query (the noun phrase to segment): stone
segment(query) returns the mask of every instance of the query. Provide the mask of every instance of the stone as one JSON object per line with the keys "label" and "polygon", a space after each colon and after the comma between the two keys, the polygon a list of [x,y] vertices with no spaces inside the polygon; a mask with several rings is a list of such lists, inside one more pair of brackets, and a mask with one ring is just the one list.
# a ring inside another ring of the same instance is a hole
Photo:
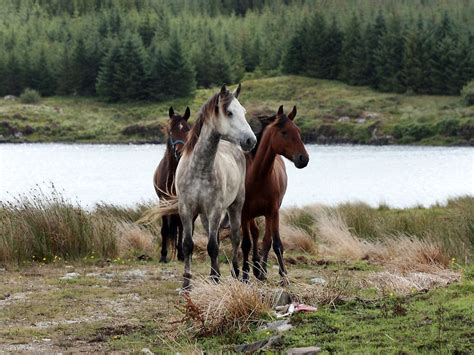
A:
{"label": "stone", "polygon": [[64,276],[59,279],[62,280],[70,280],[75,279],[81,276],[79,275],[81,274],[74,272],[69,272]]}
{"label": "stone", "polygon": [[310,355],[315,354],[321,351],[321,348],[316,346],[309,346],[311,347],[292,348],[288,349],[287,351],[287,355]]}
{"label": "stone", "polygon": [[346,116],[343,116],[341,117],[336,121],[341,122],[348,122],[350,121],[350,117]]}
{"label": "stone", "polygon": [[320,277],[317,277],[310,279],[310,283],[314,285],[325,285],[327,282],[324,278]]}
{"label": "stone", "polygon": [[155,354],[148,348],[144,348],[140,350],[140,354],[141,353],[149,355]]}
{"label": "stone", "polygon": [[6,95],[5,97],[4,95],[4,100],[16,100],[16,96],[12,95]]}
{"label": "stone", "polygon": [[265,349],[272,346],[276,346],[281,345],[282,341],[282,337],[279,335],[270,338],[255,342],[254,343],[237,345],[235,348],[235,351],[238,352],[250,353]]}
{"label": "stone", "polygon": [[287,331],[288,330],[292,328],[292,326],[289,322],[289,320],[278,320],[276,321],[267,323],[259,328],[259,330],[275,330],[279,332]]}
{"label": "stone", "polygon": [[275,306],[281,306],[286,305],[291,303],[292,301],[291,295],[286,291],[283,289],[279,289],[275,291],[275,295],[274,298],[276,301]]}
{"label": "stone", "polygon": [[362,124],[366,122],[366,119],[361,117],[362,118],[357,118],[356,121],[356,123],[361,124]]}

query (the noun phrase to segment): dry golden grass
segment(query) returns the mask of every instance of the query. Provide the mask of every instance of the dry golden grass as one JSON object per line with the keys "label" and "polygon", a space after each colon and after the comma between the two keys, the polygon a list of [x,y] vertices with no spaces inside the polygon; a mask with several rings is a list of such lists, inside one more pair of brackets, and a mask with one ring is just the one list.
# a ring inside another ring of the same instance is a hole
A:
{"label": "dry golden grass", "polygon": [[451,270],[437,270],[439,271],[429,273],[425,272],[411,272],[404,275],[396,272],[390,272],[386,271],[369,274],[362,282],[363,287],[369,286],[374,287],[379,291],[383,293],[390,292],[400,295],[406,295],[417,291],[428,290],[433,288],[446,286],[453,282],[459,281],[460,277],[460,274]]}
{"label": "dry golden grass", "polygon": [[304,230],[300,228],[289,225],[280,225],[280,232],[284,250],[289,251],[295,251],[302,252],[310,254],[317,254],[317,246],[312,236],[310,235]]}
{"label": "dry golden grass", "polygon": [[192,331],[201,334],[220,334],[232,331],[247,331],[252,326],[262,322],[262,318],[269,315],[275,302],[274,294],[268,290],[268,286],[260,283],[244,283],[231,277],[221,278],[219,285],[206,278],[200,278],[193,281],[193,289],[188,293],[184,295],[185,301],[184,310],[184,321],[188,322]]}
{"label": "dry golden grass", "polygon": [[118,255],[123,258],[131,257],[137,254],[145,254],[149,256],[153,255],[155,250],[154,237],[150,232],[141,228],[136,224],[124,222],[117,223],[117,245]]}

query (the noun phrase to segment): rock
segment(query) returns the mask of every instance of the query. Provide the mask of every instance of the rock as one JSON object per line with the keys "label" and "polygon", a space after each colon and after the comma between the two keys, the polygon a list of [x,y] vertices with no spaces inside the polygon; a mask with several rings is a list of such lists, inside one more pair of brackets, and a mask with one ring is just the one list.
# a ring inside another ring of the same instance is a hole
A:
{"label": "rock", "polygon": [[75,279],[81,276],[79,275],[81,274],[74,272],[68,272],[70,273],[65,273],[67,274],[59,279],[62,280],[70,280]]}
{"label": "rock", "polygon": [[283,289],[277,289],[275,292],[274,298],[276,301],[275,306],[281,306],[286,305],[291,303],[292,301],[291,295],[286,291]]}
{"label": "rock", "polygon": [[355,121],[357,122],[355,123],[362,124],[366,122],[366,119],[361,117],[359,119],[358,117]]}
{"label": "rock", "polygon": [[287,350],[287,355],[296,355],[296,354],[300,355],[305,354],[303,355],[308,355],[315,354],[321,351],[321,349],[320,347],[312,346],[311,347],[291,348]]}
{"label": "rock", "polygon": [[283,332],[288,330],[292,328],[292,326],[289,322],[289,320],[278,320],[276,321],[267,323],[259,328],[259,330],[275,330],[279,332]]}
{"label": "rock", "polygon": [[317,277],[310,279],[310,283],[314,285],[325,285],[327,282],[324,278],[320,277]]}
{"label": "rock", "polygon": [[155,354],[148,348],[144,348],[140,350],[140,354],[141,353],[149,355]]}
{"label": "rock", "polygon": [[254,352],[268,348],[272,346],[277,346],[281,344],[282,342],[282,338],[279,334],[278,336],[274,336],[268,339],[263,340],[259,341],[249,344],[244,344],[238,345],[235,347],[235,351],[238,352],[250,353]]}
{"label": "rock", "polygon": [[138,269],[134,269],[136,270],[131,270],[123,272],[122,275],[124,279],[132,280],[135,279],[144,279],[146,276],[146,271]]}
{"label": "rock", "polygon": [[350,121],[350,117],[346,116],[343,116],[339,118],[336,120],[339,122],[348,122]]}
{"label": "rock", "polygon": [[4,95],[4,100],[16,100],[17,97],[13,95],[6,95],[5,97]]}

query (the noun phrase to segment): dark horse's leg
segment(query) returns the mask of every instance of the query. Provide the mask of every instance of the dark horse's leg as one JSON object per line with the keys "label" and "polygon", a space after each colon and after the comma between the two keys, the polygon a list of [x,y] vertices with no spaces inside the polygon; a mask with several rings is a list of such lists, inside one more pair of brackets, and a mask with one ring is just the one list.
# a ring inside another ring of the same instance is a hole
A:
{"label": "dark horse's leg", "polygon": [[163,216],[162,219],[161,234],[162,238],[161,255],[160,262],[166,263],[167,261],[167,254],[168,240],[169,230],[170,232],[169,224],[169,220],[168,216]]}
{"label": "dark horse's leg", "polygon": [[177,256],[179,261],[184,261],[183,246],[183,226],[180,218],[179,215],[176,215],[176,219],[177,231],[178,231],[176,249],[177,247]]}
{"label": "dark horse's leg", "polygon": [[252,258],[253,266],[253,270],[255,277],[260,278],[260,275],[262,271],[261,261],[260,256],[258,243],[259,237],[259,230],[257,225],[255,219],[251,219],[253,220],[250,220],[250,231],[252,236],[252,240],[253,260]]}
{"label": "dark horse's leg", "polygon": [[249,273],[250,269],[249,262],[249,254],[251,247],[250,233],[249,228],[249,224],[248,220],[242,220],[242,224],[241,222],[242,228],[243,236],[241,248],[242,248],[243,256],[243,280],[244,282],[248,282],[249,278]]}

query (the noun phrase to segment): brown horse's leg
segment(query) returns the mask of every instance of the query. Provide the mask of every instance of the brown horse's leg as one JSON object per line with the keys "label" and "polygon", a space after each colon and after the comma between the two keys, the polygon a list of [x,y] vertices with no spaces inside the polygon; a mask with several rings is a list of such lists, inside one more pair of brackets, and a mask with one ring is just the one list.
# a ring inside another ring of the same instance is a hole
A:
{"label": "brown horse's leg", "polygon": [[251,244],[249,226],[249,221],[247,220],[242,220],[242,228],[243,236],[241,248],[242,248],[243,258],[243,280],[244,282],[248,282],[249,278],[249,273],[250,269],[249,262],[249,253],[251,248]]}
{"label": "brown horse's leg", "polygon": [[168,216],[163,216],[162,219],[161,234],[162,238],[161,255],[160,262],[165,263],[167,262],[167,257],[168,237],[170,228],[169,227],[169,221]]}
{"label": "brown horse's leg", "polygon": [[272,242],[272,223],[273,217],[271,216],[265,216],[265,232],[263,240],[263,256],[262,271],[259,276],[259,279],[264,280],[266,279],[267,275],[267,269],[268,255],[271,248]]}
{"label": "brown horse's leg", "polygon": [[216,214],[209,218],[208,223],[209,221],[209,238],[207,246],[207,250],[211,260],[211,270],[210,275],[211,279],[215,282],[219,282],[220,272],[218,260],[219,246],[219,237],[220,215]]}
{"label": "brown horse's leg", "polygon": [[259,230],[257,225],[255,219],[251,219],[253,220],[250,220],[250,230],[252,238],[252,242],[253,260],[252,258],[253,266],[253,272],[255,276],[255,277],[259,278],[262,271],[261,262],[258,243],[259,237]]}
{"label": "brown horse's leg", "polygon": [[277,257],[277,258],[279,265],[279,273],[285,283],[286,281],[286,270],[284,264],[283,256],[284,250],[281,240],[279,232],[279,214],[277,213],[275,217],[272,220],[272,227],[273,247],[274,251]]}

